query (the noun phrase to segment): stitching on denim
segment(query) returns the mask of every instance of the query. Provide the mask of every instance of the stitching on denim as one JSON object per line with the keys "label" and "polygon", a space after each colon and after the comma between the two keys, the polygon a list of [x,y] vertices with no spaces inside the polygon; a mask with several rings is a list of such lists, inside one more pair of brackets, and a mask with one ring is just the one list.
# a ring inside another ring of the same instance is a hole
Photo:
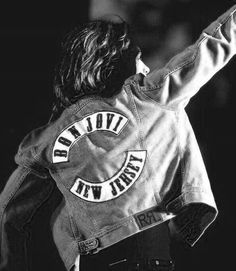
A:
{"label": "stitching on denim", "polygon": [[[136,84],[138,90],[140,95],[144,96],[144,98],[149,100],[153,102],[158,105],[161,109],[168,111],[171,111],[172,112],[177,110],[173,107],[172,109],[172,106],[167,106],[163,104],[162,104],[159,102],[148,96],[145,92],[149,91],[147,89],[146,91],[141,89],[143,88],[138,84],[135,81],[134,84]],[[157,89],[155,88],[151,90]]]}
{"label": "stitching on denim", "polygon": [[[178,66],[172,70],[167,73],[163,78],[163,80],[164,82],[167,78],[168,77],[172,74],[186,66],[190,65],[195,61],[197,56],[199,52],[199,49],[201,45],[207,38],[208,37],[202,37],[199,41],[198,45],[197,43],[196,46],[197,50],[195,52],[192,56],[191,59],[186,60],[186,61],[179,66]],[[163,82],[161,85],[157,85],[155,89],[157,89],[161,88],[164,84]]]}
{"label": "stitching on denim", "polygon": [[[34,210],[30,217],[26,220],[21,230],[24,229],[25,225],[29,223],[32,219],[32,218],[37,210],[48,200],[51,194],[54,189],[54,186],[50,188],[49,192],[45,198],[44,196],[44,198],[38,205],[34,207]],[[35,172],[29,168],[26,168],[30,170],[30,171],[22,176],[22,181],[21,181],[19,186],[16,189],[15,193],[10,194],[12,195],[10,199],[8,201],[2,213],[4,214],[4,212],[6,208],[10,202],[11,200],[25,180],[25,179],[28,175],[29,177],[31,173],[34,174],[34,176],[40,178],[42,178],[38,176],[33,173]],[[19,230],[10,222],[9,223],[15,228],[13,229]]]}
{"label": "stitching on denim", "polygon": [[75,223],[72,216],[71,216],[69,212],[68,211],[69,221],[70,227],[73,234],[75,240],[78,241],[77,235],[74,230],[75,226]]}
{"label": "stitching on denim", "polygon": [[229,15],[222,20],[222,22],[218,22],[219,24],[219,26],[214,30],[216,31],[214,31],[212,36],[214,36],[221,26],[228,22],[231,18],[231,16],[232,18],[235,12],[236,14],[236,9],[234,9]]}
{"label": "stitching on denim", "polygon": [[22,167],[20,168],[25,169],[25,172],[24,173],[20,172],[18,172],[16,177],[18,177],[19,175],[20,179],[20,180],[18,184],[15,188],[11,193],[9,196],[8,200],[7,200],[6,204],[3,205],[3,208],[1,208],[4,213],[5,209],[10,201],[17,191],[18,189],[21,185],[24,180],[25,176],[29,174],[31,170],[30,168],[26,167]]}
{"label": "stitching on denim", "polygon": [[[122,221],[114,225],[108,229],[103,230],[96,233],[94,237],[100,238],[106,236],[106,235],[111,233],[118,229],[128,225],[131,223],[135,223],[136,225],[136,222],[133,216],[132,216],[127,219],[128,218],[123,219],[126,221]],[[167,217],[163,217],[163,220],[157,222],[152,224],[153,226],[161,224],[170,219]],[[143,230],[138,229],[137,232],[141,231]]]}
{"label": "stitching on denim", "polygon": [[[21,167],[18,169],[15,170],[19,170],[19,171],[16,176],[15,178],[19,177],[20,178],[17,186],[15,186],[13,191],[10,194],[7,201],[6,201],[4,205],[3,204],[1,209],[0,207],[0,220],[1,226],[0,228],[3,228],[3,218],[2,220],[5,210],[7,207],[9,203],[20,187],[24,180],[25,176],[29,174],[30,173],[30,169],[25,167]],[[25,170],[23,173],[22,171],[21,173],[20,168]]]}
{"label": "stitching on denim", "polygon": [[[68,213],[70,227],[73,234],[75,240],[78,241],[77,235],[74,230],[74,228],[78,228],[76,226],[76,224],[73,219],[73,216],[69,214],[71,213],[68,210],[67,215]],[[67,187],[66,187],[62,181],[62,179],[61,179],[59,174],[57,173],[59,181],[59,184],[64,187],[64,189],[68,191]],[[68,204],[70,205],[70,203],[68,200],[67,203]],[[66,203],[65,205],[64,209],[66,207]],[[65,200],[67,199],[64,196]]]}
{"label": "stitching on denim", "polygon": [[89,104],[91,102],[96,100],[100,100],[103,101],[104,99],[102,97],[98,96],[92,96],[94,97],[89,97],[85,98],[85,100],[84,102],[82,98],[81,102],[79,102],[75,104],[76,106],[75,110],[72,111],[72,114],[76,114]]}
{"label": "stitching on denim", "polygon": [[[133,105],[133,109],[136,114],[139,124],[141,124],[141,121],[140,116],[138,112],[138,110],[136,104],[134,100],[133,94],[130,88],[129,88],[131,100]],[[145,150],[147,149],[144,143],[144,139],[142,133],[142,132],[139,128],[139,140],[142,146]]]}
{"label": "stitching on denim", "polygon": [[100,230],[100,231],[96,233],[96,237],[102,237],[122,227],[122,226],[126,226],[130,223],[134,222],[134,218],[133,217],[130,217],[126,218],[115,224],[116,225],[111,226],[107,229]]}
{"label": "stitching on denim", "polygon": [[[66,269],[72,271],[71,269],[74,265],[76,257],[79,255],[78,245],[76,241],[72,241],[69,246],[69,248],[67,247],[65,251],[67,252],[66,254],[64,253],[62,257],[65,265]],[[72,257],[73,255],[75,258],[75,259]],[[73,245],[74,243],[75,245],[75,246]],[[68,266],[69,268],[69,269],[67,268]]]}
{"label": "stitching on denim", "polygon": [[[124,226],[126,226],[130,224],[131,223],[135,223],[136,225],[136,221],[134,217],[135,214],[134,214],[127,217],[126,217],[120,220],[119,222],[112,226],[108,226],[110,227],[107,229],[103,229],[98,232],[93,236],[95,237],[102,237]],[[161,223],[169,219],[170,218],[163,216],[165,217],[162,217],[163,221],[162,219]]]}
{"label": "stitching on denim", "polygon": [[[50,176],[49,172],[48,175],[46,172],[38,170],[37,169],[32,167],[32,161],[31,161],[27,158],[25,158],[23,162],[19,164],[21,166],[29,169],[36,175],[44,179],[48,178]],[[39,168],[41,167],[45,167],[42,165],[40,165],[40,161],[33,156],[32,158],[33,160]],[[46,165],[45,168],[46,169],[47,169]]]}
{"label": "stitching on denim", "polygon": [[[202,35],[208,35],[206,36],[202,36],[202,38],[200,38],[198,44],[196,45],[197,49],[195,53],[193,55],[190,60],[185,61],[182,65],[178,66],[174,69],[166,74],[163,78],[163,83],[154,87],[148,89],[145,91],[152,90],[156,90],[161,88],[164,84],[164,82],[170,75],[186,66],[190,65],[196,60],[197,56],[199,53],[199,49],[203,42],[210,37],[215,37],[216,34],[221,27],[230,20],[230,19],[236,11],[235,9],[233,12],[231,12],[229,16],[225,18],[222,22],[218,22],[219,24],[215,29],[212,34],[213,35],[209,35],[206,33],[204,31]],[[158,102],[154,100],[154,102],[158,103]],[[166,107],[168,107],[167,105]],[[171,109],[171,106],[170,107]]]}
{"label": "stitching on denim", "polygon": [[[148,173],[149,178],[150,176],[153,171],[153,167],[152,169],[151,164],[148,152],[147,151],[147,147],[144,141],[144,137],[142,133],[141,129],[139,129],[139,140],[141,144],[142,148],[144,148],[145,151],[146,149],[147,157],[146,155],[147,164],[146,162]],[[133,94],[130,87],[129,88],[130,95],[133,105],[133,110],[135,111],[138,121],[140,125],[141,128],[141,119],[138,111],[137,106],[134,99]],[[153,189],[152,191],[154,200],[155,198],[156,200],[155,195]],[[146,182],[147,182],[146,178],[145,181]],[[149,171],[150,169],[150,173]]]}
{"label": "stitching on denim", "polygon": [[[60,183],[58,184],[63,187],[63,189],[67,190],[66,191],[66,192],[70,192],[69,189],[70,188],[67,188],[65,184],[64,184],[59,172],[57,171],[56,171],[53,173],[57,175],[57,178],[55,178],[59,181],[56,183]],[[87,218],[89,218],[92,224],[96,229],[97,227],[97,223],[95,219],[89,215],[87,213]],[[80,205],[83,205],[83,207],[86,206],[86,202],[85,201],[81,199],[76,199],[80,201]],[[74,224],[74,226],[75,224],[77,229],[77,226],[75,222],[73,220]],[[68,201],[67,202],[70,206],[70,202]],[[72,215],[71,217],[73,217]],[[79,233],[79,230],[78,231]]]}
{"label": "stitching on denim", "polygon": [[[189,188],[191,189],[187,189],[183,192],[178,197],[174,199],[166,205],[168,206],[174,203],[174,202],[178,202],[180,201],[184,203],[182,206],[182,207],[187,205],[189,204],[188,202],[187,204],[185,199],[187,194],[199,194],[197,193],[205,194],[209,194],[206,190],[196,186],[194,187]],[[204,202],[200,202],[198,203],[202,203]]]}
{"label": "stitching on denim", "polygon": [[[84,109],[89,103],[95,100],[96,99],[93,97],[91,97],[86,99],[89,99],[80,106],[80,104],[78,103],[75,104],[75,108],[71,111],[69,112],[68,116],[72,116],[78,113]],[[51,154],[57,137],[56,137],[52,144],[49,146],[48,151]],[[54,165],[51,161],[51,155],[50,158],[50,162],[48,166],[50,169],[55,170],[55,166]],[[101,99],[103,98],[99,99],[99,97],[97,97],[95,98],[100,100],[103,100]],[[66,125],[67,128],[70,124],[67,124],[69,125]]]}
{"label": "stitching on denim", "polygon": [[35,148],[32,148],[33,156],[34,159],[37,164],[39,164],[39,166],[42,166],[46,168],[50,168],[50,163],[48,162],[43,161],[45,160],[40,159],[41,150],[42,150],[44,146],[40,145],[42,146],[39,146],[39,150],[38,153],[37,153]]}
{"label": "stitching on denim", "polygon": [[185,171],[186,166],[183,152],[182,147],[180,141],[180,136],[179,131],[180,127],[179,122],[179,117],[180,111],[176,111],[175,113],[177,122],[177,132],[178,148],[180,156],[180,167],[182,180],[184,179]]}
{"label": "stitching on denim", "polygon": [[55,186],[53,186],[50,190],[46,197],[44,197],[44,198],[38,205],[34,207],[34,211],[27,221],[26,220],[25,224],[29,223],[32,219],[32,218],[36,212],[49,198],[53,191]]}
{"label": "stitching on denim", "polygon": [[[205,39],[207,39],[207,37],[202,37],[199,41],[199,43],[194,46],[197,48],[197,49],[193,55],[190,57],[192,58],[187,60],[179,66],[176,67],[172,70],[166,73],[167,74],[163,76],[163,81],[165,81],[169,75],[170,75],[186,66],[192,64],[196,59],[196,57],[199,51],[199,48]],[[151,89],[154,90],[161,88],[164,84],[163,82],[162,84],[156,85],[156,86]]]}
{"label": "stitching on denim", "polygon": [[[188,60],[185,62],[180,66],[178,66],[173,70],[169,72],[164,76],[163,80],[164,80],[171,74],[177,71],[185,66],[192,64],[196,59],[198,52],[199,54],[199,49],[201,45],[203,42],[204,41],[210,37],[215,37],[215,36],[218,31],[232,16],[236,11],[235,9],[233,12],[220,23],[221,22],[218,22],[219,24],[215,29],[212,34],[213,35],[210,35],[204,32],[202,33],[208,35],[206,36],[208,37],[204,36],[201,38],[196,46],[198,49],[192,57],[191,60]],[[156,90],[157,89],[163,86],[163,84],[158,86],[157,86]]]}

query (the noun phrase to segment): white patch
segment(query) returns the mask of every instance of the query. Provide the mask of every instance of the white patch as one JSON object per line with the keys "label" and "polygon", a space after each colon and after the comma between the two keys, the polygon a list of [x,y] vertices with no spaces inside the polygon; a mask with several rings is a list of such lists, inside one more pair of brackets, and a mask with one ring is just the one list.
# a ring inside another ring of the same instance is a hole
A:
{"label": "white patch", "polygon": [[125,161],[123,165],[118,172],[109,179],[105,181],[101,182],[92,183],[79,178],[76,179],[74,184],[71,188],[70,191],[77,196],[87,201],[94,202],[102,202],[106,201],[111,200],[118,197],[124,193],[136,182],[140,175],[142,171],[145,164],[146,156],[146,150],[141,150],[139,151],[128,151],[126,157]]}
{"label": "white patch", "polygon": [[89,134],[96,131],[108,131],[113,133],[118,136],[119,134],[128,121],[126,117],[118,113],[107,111],[103,111],[101,112],[97,112],[89,115],[85,117],[81,120],[72,124],[60,133],[56,140],[54,144],[52,155],[52,159],[53,163],[67,162],[68,160],[70,148],[72,147],[74,143],[85,135]]}

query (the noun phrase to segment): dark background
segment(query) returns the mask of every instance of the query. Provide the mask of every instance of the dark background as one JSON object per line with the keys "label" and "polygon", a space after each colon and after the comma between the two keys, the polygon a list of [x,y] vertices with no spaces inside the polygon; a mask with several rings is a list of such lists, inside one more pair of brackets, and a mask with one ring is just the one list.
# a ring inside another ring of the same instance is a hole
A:
{"label": "dark background", "polygon": [[[97,16],[90,12],[95,1],[80,1],[76,3],[62,1],[56,6],[37,3],[26,5],[12,3],[1,8],[0,25],[0,76],[1,110],[1,138],[0,143],[1,169],[0,192],[8,177],[15,167],[14,156],[21,140],[29,131],[46,123],[49,117],[53,99],[52,88],[54,67],[59,54],[60,41],[67,31],[72,27]],[[188,113],[197,137],[206,165],[219,210],[219,215],[216,221],[210,227],[194,248],[187,248],[174,241],[172,245],[172,252],[176,262],[176,271],[185,270],[198,271],[212,270],[219,271],[231,268],[235,254],[235,145],[235,120],[236,60],[234,59],[208,83],[201,90],[191,101],[187,108]],[[151,67],[160,66],[174,54],[190,43],[195,41],[205,27],[236,2],[234,1],[193,0],[157,1],[142,1],[114,1],[122,6],[122,15],[136,27],[140,44],[143,51],[143,58]],[[33,261],[34,271],[41,270],[53,270],[64,271],[63,265],[57,254],[49,230],[49,218],[46,211],[51,205],[50,201],[43,207],[33,223],[33,246],[31,252]]]}

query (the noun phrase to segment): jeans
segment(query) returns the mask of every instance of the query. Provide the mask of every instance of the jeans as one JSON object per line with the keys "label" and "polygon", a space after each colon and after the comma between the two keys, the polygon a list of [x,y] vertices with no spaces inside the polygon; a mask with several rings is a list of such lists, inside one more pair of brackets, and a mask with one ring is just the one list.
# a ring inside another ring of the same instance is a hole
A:
{"label": "jeans", "polygon": [[114,263],[110,264],[109,269],[111,271],[170,271],[174,270],[174,265],[172,261],[170,260],[150,259],[140,259],[139,261],[135,262],[130,262],[125,260],[122,262]]}
{"label": "jeans", "polygon": [[86,267],[82,265],[80,270],[83,271],[101,270],[106,271],[173,271],[174,269],[174,264],[171,260],[155,259],[140,259],[135,262],[132,262],[127,259],[123,259],[117,262],[113,262],[107,265],[104,263],[97,264],[96,266],[92,265],[91,264],[89,269]]}
{"label": "jeans", "polygon": [[112,271],[172,271],[174,267],[173,263],[171,260],[169,252],[169,232],[167,223],[164,223],[130,237],[114,245],[103,250],[97,254],[91,255],[81,256],[80,265],[80,271],[93,271],[95,270]]}

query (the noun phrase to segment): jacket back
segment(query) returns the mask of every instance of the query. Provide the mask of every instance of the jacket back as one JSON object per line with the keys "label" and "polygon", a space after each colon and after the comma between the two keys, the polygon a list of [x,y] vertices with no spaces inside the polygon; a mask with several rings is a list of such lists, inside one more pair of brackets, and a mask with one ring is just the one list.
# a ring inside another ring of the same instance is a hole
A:
{"label": "jacket back", "polygon": [[95,253],[138,232],[171,219],[176,229],[187,243],[193,246],[216,216],[217,210],[204,164],[192,129],[184,109],[191,98],[204,84],[234,56],[236,50],[235,19],[235,6],[204,30],[197,42],[175,57],[162,69],[155,70],[145,77],[139,74],[127,79],[119,93],[111,98],[88,97],[81,100],[64,111],[58,120],[29,134],[22,143],[16,158],[17,163],[33,169],[43,175],[50,174],[64,197],[52,220],[54,238],[68,271],[73,265],[78,254]]}

